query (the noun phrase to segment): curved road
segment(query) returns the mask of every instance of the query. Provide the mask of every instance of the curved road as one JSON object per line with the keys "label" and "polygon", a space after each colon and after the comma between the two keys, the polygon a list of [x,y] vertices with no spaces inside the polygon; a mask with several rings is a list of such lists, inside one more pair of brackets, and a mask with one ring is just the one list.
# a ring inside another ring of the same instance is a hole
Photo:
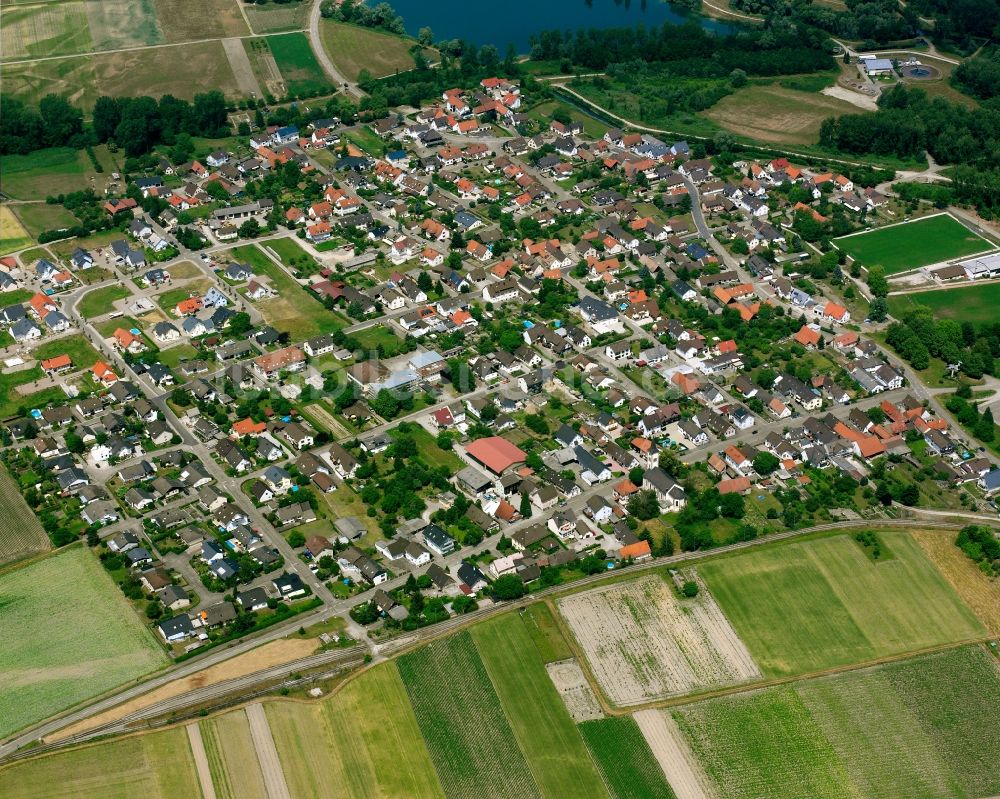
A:
{"label": "curved road", "polygon": [[320,34],[321,8],[323,0],[314,0],[310,13],[308,35],[311,47],[320,65],[334,84],[354,97],[359,98],[365,95],[355,81],[349,81],[335,66],[324,48]]}

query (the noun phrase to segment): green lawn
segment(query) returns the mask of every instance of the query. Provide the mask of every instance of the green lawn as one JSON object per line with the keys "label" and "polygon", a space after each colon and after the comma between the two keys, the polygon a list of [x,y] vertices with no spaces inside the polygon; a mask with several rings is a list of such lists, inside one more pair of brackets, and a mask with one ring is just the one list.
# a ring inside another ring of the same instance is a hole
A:
{"label": "green lawn", "polygon": [[381,344],[384,357],[391,358],[398,354],[401,348],[402,340],[389,329],[381,324],[374,324],[368,327],[350,334],[351,338],[358,342],[361,348],[365,350],[373,357],[378,357],[378,349]]}
{"label": "green lawn", "polygon": [[533,775],[544,797],[608,797],[608,793],[589,755],[581,735],[547,673],[542,660],[534,649],[531,637],[519,614],[511,613],[475,626],[472,630],[473,639]]}
{"label": "green lawn", "polygon": [[294,237],[289,237],[291,236],[268,241],[262,245],[266,249],[273,251],[285,266],[291,266],[305,262],[316,265],[315,259],[307,253]]}
{"label": "green lawn", "polygon": [[979,646],[959,648],[872,668],[695,703],[672,712],[696,756],[716,785],[719,799],[763,798],[796,799],[863,797],[870,799],[974,799],[1000,793],[1000,771],[996,767],[1000,736],[994,710],[1000,703],[1000,675],[994,658]]}
{"label": "green lawn", "polygon": [[449,797],[479,797],[483,799],[528,799],[541,796],[530,769],[469,633],[462,632],[402,656],[397,662],[398,668],[442,786]]}
{"label": "green lawn", "polygon": [[864,266],[869,268],[879,266],[889,275],[989,250],[991,246],[989,242],[974,233],[948,214],[940,214],[934,216],[835,239],[834,244]]}
{"label": "green lawn", "polygon": [[444,450],[438,446],[435,440],[427,430],[421,426],[415,424],[409,429],[409,434],[416,444],[418,453],[431,467],[446,466],[450,472],[454,473],[464,468],[464,463],[454,451]]}
{"label": "green lawn", "polygon": [[674,795],[660,767],[632,716],[623,716],[587,721],[580,723],[580,730],[612,794],[615,799],[673,799]]}
{"label": "green lawn", "polygon": [[986,283],[985,284],[926,291],[899,295],[892,295],[888,298],[890,314],[899,319],[907,312],[921,306],[932,308],[936,316],[981,324],[992,323],[996,318],[996,310],[1000,301],[1000,283]]}
{"label": "green lawn", "polygon": [[94,556],[87,548],[76,547],[9,573],[0,578],[0,639],[4,642],[0,652],[0,737],[151,671],[164,662],[166,656]]}
{"label": "green lawn", "polygon": [[39,361],[63,354],[69,355],[73,362],[73,369],[85,369],[91,367],[100,357],[82,334],[76,334],[66,337],[45,341],[33,351],[34,357]]}
{"label": "green lawn", "polygon": [[794,675],[980,636],[986,631],[905,531],[879,531],[895,558],[874,564],[850,536],[840,536],[767,548],[705,563],[699,572],[766,677]]}
{"label": "green lawn", "polygon": [[159,361],[164,365],[172,369],[178,367],[182,360],[194,358],[198,352],[194,347],[189,344],[179,344],[168,348],[160,350]]}
{"label": "green lawn", "polygon": [[43,408],[52,403],[58,403],[66,399],[66,394],[58,387],[49,387],[23,395],[16,390],[18,386],[34,382],[45,377],[41,368],[39,366],[7,374],[0,375],[0,419],[6,419],[16,415],[22,406],[29,408]]}
{"label": "green lawn", "polygon": [[114,310],[113,303],[130,295],[128,289],[121,285],[116,284],[90,291],[83,295],[77,305],[77,309],[81,316],[88,320],[108,313]]}
{"label": "green lawn", "polygon": [[79,799],[172,799],[202,796],[186,731],[183,727],[176,727],[169,730],[114,740],[60,752],[45,757],[16,763],[0,770],[0,795],[7,799],[52,799],[56,797]]}
{"label": "green lawn", "polygon": [[415,799],[443,799],[444,795],[394,663],[386,663],[368,671],[329,699],[317,705],[273,703],[265,707],[291,795],[329,799],[344,797],[411,797]]}
{"label": "green lawn", "polygon": [[340,320],[313,295],[293,279],[286,271],[273,261],[257,245],[242,245],[226,252],[226,257],[234,261],[249,264],[255,273],[269,278],[271,286],[278,292],[278,297],[254,303],[267,322],[279,330],[288,332],[293,340],[297,342],[333,331],[341,326]]}
{"label": "green lawn", "polygon": [[311,48],[305,33],[289,33],[268,37],[267,41],[290,94],[309,93],[318,90],[327,89],[330,85]]}

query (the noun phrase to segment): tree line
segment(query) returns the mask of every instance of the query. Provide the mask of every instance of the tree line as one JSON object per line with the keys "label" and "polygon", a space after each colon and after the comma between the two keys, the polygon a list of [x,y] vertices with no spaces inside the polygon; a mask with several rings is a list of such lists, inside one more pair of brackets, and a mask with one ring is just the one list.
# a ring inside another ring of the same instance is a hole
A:
{"label": "tree line", "polygon": [[89,145],[114,142],[130,156],[143,154],[159,143],[171,144],[180,133],[211,138],[229,135],[230,129],[225,98],[219,90],[194,95],[192,102],[166,94],[158,100],[148,96],[130,98],[102,96],[95,103],[90,127],[84,125],[83,112],[61,96],[50,94],[41,99],[36,109],[18,99],[7,96],[0,97],[0,154],[24,154],[49,147],[67,146],[79,149]]}
{"label": "tree line", "polygon": [[887,331],[887,343],[917,370],[929,367],[931,357],[938,358],[948,363],[961,363],[961,371],[970,378],[978,379],[984,375],[995,375],[1000,354],[1000,323],[994,322],[977,326],[968,321],[961,322],[951,319],[936,319],[932,310],[926,307],[919,307],[901,316],[901,320],[890,325]]}

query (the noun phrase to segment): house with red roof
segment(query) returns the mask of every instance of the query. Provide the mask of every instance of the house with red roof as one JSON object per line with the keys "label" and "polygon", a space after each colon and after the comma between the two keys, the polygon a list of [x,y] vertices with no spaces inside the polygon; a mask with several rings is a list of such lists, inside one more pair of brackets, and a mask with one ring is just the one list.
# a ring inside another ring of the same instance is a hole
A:
{"label": "house with red roof", "polygon": [[502,437],[492,436],[478,439],[469,443],[466,447],[466,452],[472,459],[481,464],[496,475],[501,475],[514,466],[525,462],[527,456],[522,450]]}

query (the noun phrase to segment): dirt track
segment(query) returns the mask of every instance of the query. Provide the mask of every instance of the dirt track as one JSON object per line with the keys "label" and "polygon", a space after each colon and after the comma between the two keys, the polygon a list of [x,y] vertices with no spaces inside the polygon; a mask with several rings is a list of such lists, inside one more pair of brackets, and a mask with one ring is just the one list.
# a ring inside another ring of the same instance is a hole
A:
{"label": "dirt track", "polygon": [[683,735],[669,715],[669,711],[643,710],[634,714],[635,720],[667,778],[670,785],[678,799],[713,799],[714,793],[710,782],[684,741]]}
{"label": "dirt track", "polygon": [[291,799],[284,776],[281,765],[262,704],[258,702],[246,706],[246,712],[250,725],[251,734],[257,754],[264,780],[265,786],[269,799]]}
{"label": "dirt track", "polygon": [[203,743],[200,728],[196,722],[186,726],[193,757],[202,791],[203,799],[216,799],[216,795],[206,752]]}
{"label": "dirt track", "polygon": [[312,654],[319,644],[316,639],[293,639],[270,642],[258,648],[182,679],[176,680],[137,698],[60,730],[56,734],[46,738],[46,742],[60,740],[76,734],[114,721],[139,710],[198,688],[241,677]]}

